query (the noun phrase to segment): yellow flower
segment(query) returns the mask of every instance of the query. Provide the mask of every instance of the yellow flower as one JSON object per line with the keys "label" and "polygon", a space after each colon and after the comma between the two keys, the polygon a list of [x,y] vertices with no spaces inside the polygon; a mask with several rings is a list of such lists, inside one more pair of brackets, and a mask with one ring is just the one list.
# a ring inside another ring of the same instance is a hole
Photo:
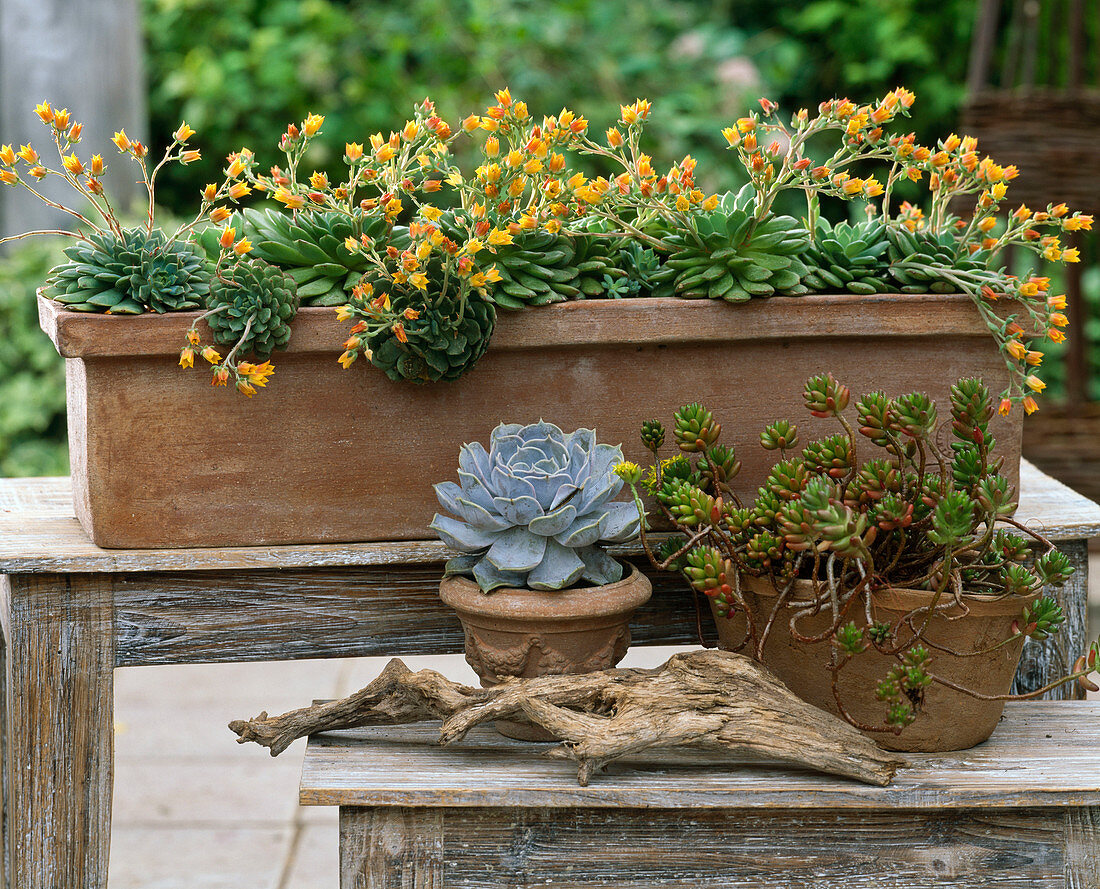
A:
{"label": "yellow flower", "polygon": [[345,158],[349,161],[355,161],[359,159],[363,156],[363,145],[360,143],[346,143],[345,148]]}
{"label": "yellow flower", "polygon": [[606,130],[608,145],[613,148],[620,148],[625,143],[621,132],[613,127]]}
{"label": "yellow flower", "polygon": [[1027,377],[1025,381],[1029,388],[1036,392],[1042,392],[1046,387],[1046,383],[1033,374]]}
{"label": "yellow flower", "polygon": [[193,367],[194,357],[194,352],[192,348],[188,347],[181,350],[179,365],[184,368],[189,368]]}
{"label": "yellow flower", "polygon": [[[237,200],[251,193],[252,189],[246,184],[242,182],[236,182],[228,189],[228,196],[233,200]],[[281,199],[276,196],[277,199]]]}
{"label": "yellow flower", "polygon": [[112,140],[120,152],[124,152],[130,149],[132,143],[131,143],[124,130],[120,130],[113,135]]}
{"label": "yellow flower", "polygon": [[346,250],[350,253],[358,253],[359,243],[354,237],[349,236],[345,238],[344,245]]}
{"label": "yellow flower", "polygon": [[682,194],[677,197],[675,206],[677,210],[683,212],[689,210],[691,206],[690,202],[685,195]]}
{"label": "yellow flower", "polygon": [[442,214],[442,210],[439,208],[431,205],[427,205],[422,208],[419,214],[431,222],[437,222]]}
{"label": "yellow flower", "polygon": [[272,196],[276,200],[284,204],[287,209],[299,209],[304,206],[305,202],[304,196],[290,193],[285,187],[280,186]]}
{"label": "yellow flower", "polygon": [[35,164],[38,160],[38,155],[36,150],[31,145],[28,144],[21,146],[17,156],[28,164]]}
{"label": "yellow flower", "polygon": [[173,138],[180,143],[186,143],[195,132],[186,122],[182,122],[173,135]]}
{"label": "yellow flower", "polygon": [[14,165],[16,161],[16,155],[11,145],[4,145],[0,150],[0,161],[9,166]]}
{"label": "yellow flower", "polygon": [[188,330],[187,335],[187,340],[190,345],[195,346],[199,345],[200,341],[200,336],[197,330],[193,328]]}
{"label": "yellow flower", "polygon": [[489,268],[485,273],[486,280],[491,283],[498,283],[501,279],[501,274],[495,265]]}
{"label": "yellow flower", "polygon": [[1006,349],[1013,358],[1017,360],[1023,360],[1027,353],[1026,347],[1020,340],[1012,340],[1007,344]]}
{"label": "yellow flower", "polygon": [[357,359],[357,352],[349,350],[344,352],[339,356],[338,361],[345,369],[350,368],[351,364]]}
{"label": "yellow flower", "polygon": [[1053,309],[1060,310],[1066,309],[1067,303],[1066,296],[1064,295],[1056,295],[1048,297],[1047,302],[1048,306]]}
{"label": "yellow flower", "polygon": [[243,238],[233,245],[233,250],[236,255],[243,256],[252,250],[252,244],[247,238]]}
{"label": "yellow flower", "polygon": [[223,206],[213,208],[210,212],[209,217],[213,223],[220,224],[229,218],[231,214],[228,208]]}
{"label": "yellow flower", "polygon": [[1076,263],[1080,261],[1079,250],[1078,248],[1071,248],[1063,251],[1061,257],[1064,262]]}
{"label": "yellow flower", "polygon": [[1026,414],[1030,415],[1038,410],[1038,404],[1032,396],[1026,396],[1023,400],[1023,406]]}
{"label": "yellow flower", "polygon": [[35,113],[39,116],[43,123],[49,124],[53,122],[54,118],[54,114],[50,104],[48,101],[44,101],[44,102],[37,104],[35,108]]}
{"label": "yellow flower", "polygon": [[482,242],[476,238],[469,240],[465,246],[465,252],[472,257],[482,250],[484,246]]}
{"label": "yellow flower", "polygon": [[1051,327],[1047,332],[1047,336],[1052,342],[1059,343],[1065,342],[1066,338],[1065,334],[1062,331],[1055,327]]}
{"label": "yellow flower", "polygon": [[219,245],[225,249],[229,249],[233,244],[235,240],[235,228],[231,227],[226,227],[221,233],[219,237]]}
{"label": "yellow flower", "polygon": [[18,174],[11,170],[0,171],[0,181],[6,184],[15,184],[18,180]]}
{"label": "yellow flower", "polygon": [[319,131],[325,120],[324,116],[311,113],[309,113],[303,123],[302,128],[307,137],[313,137]]}
{"label": "yellow flower", "polygon": [[613,471],[618,477],[629,484],[637,484],[640,480],[642,476],[642,471],[639,465],[633,462],[625,461],[616,465]]}
{"label": "yellow flower", "polygon": [[998,201],[1003,199],[1007,193],[1007,185],[1003,182],[997,182],[990,190],[993,198]]}
{"label": "yellow flower", "polygon": [[238,178],[245,169],[246,165],[244,159],[239,155],[235,155],[226,170],[226,174],[228,178]]}
{"label": "yellow flower", "polygon": [[489,233],[487,237],[487,241],[490,246],[497,246],[513,244],[513,235],[507,231],[497,228],[493,228]]}
{"label": "yellow flower", "polygon": [[1026,355],[1026,363],[1032,366],[1037,366],[1041,365],[1044,353],[1037,351],[1028,351]]}
{"label": "yellow flower", "polygon": [[217,364],[221,361],[221,355],[211,346],[207,346],[201,351],[202,358],[212,365]]}
{"label": "yellow flower", "polygon": [[236,383],[236,387],[239,392],[250,398],[256,393],[256,389],[245,379],[238,379]]}
{"label": "yellow flower", "polygon": [[1051,324],[1057,327],[1064,327],[1068,325],[1068,320],[1067,316],[1059,312],[1051,313],[1050,320]]}
{"label": "yellow flower", "polygon": [[426,291],[428,279],[426,273],[419,271],[413,274],[409,277],[408,282],[417,289],[422,291]]}
{"label": "yellow flower", "polygon": [[386,144],[379,148],[374,152],[376,159],[380,162],[384,163],[392,159],[396,153],[390,145]]}
{"label": "yellow flower", "polygon": [[[203,202],[210,203],[216,199],[218,190],[217,186],[212,183],[208,183],[204,188],[202,192]],[[92,172],[98,174],[96,172],[97,158],[101,166],[103,161],[98,154],[92,157],[91,165],[92,167]]]}
{"label": "yellow flower", "polygon": [[1003,398],[1000,403],[998,409],[998,413],[1002,416],[1006,416],[1010,413],[1012,402],[1007,398]]}
{"label": "yellow flower", "polygon": [[740,143],[741,139],[740,133],[738,131],[735,127],[726,127],[721,131],[723,136],[727,141],[730,147],[735,147]]}

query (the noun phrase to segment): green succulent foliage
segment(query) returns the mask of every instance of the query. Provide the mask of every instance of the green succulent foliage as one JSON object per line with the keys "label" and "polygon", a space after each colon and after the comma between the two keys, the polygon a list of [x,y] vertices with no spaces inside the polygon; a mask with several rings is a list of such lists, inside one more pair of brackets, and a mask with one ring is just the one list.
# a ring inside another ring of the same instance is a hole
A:
{"label": "green succulent foliage", "polygon": [[899,291],[906,293],[947,293],[958,292],[960,286],[944,275],[953,272],[971,272],[985,274],[990,273],[990,255],[984,249],[972,255],[959,251],[959,243],[949,231],[945,230],[938,234],[924,231],[910,232],[907,228],[891,226],[886,234],[890,244],[886,255],[890,264],[889,273]]}
{"label": "green succulent foliage", "polygon": [[674,436],[681,451],[690,453],[704,451],[718,440],[722,427],[715,422],[713,415],[706,407],[698,403],[682,406],[675,414]]}
{"label": "green succulent foliage", "polygon": [[1035,571],[1042,584],[1049,585],[1061,586],[1075,573],[1075,569],[1072,565],[1067,555],[1057,550],[1050,550],[1038,558],[1035,563]]}
{"label": "green succulent foliage", "polygon": [[721,486],[726,485],[739,473],[742,465],[733,448],[722,444],[714,444],[704,451],[698,463],[698,469],[703,478],[716,490]]}
{"label": "green succulent foliage", "polygon": [[627,271],[623,267],[622,255],[623,240],[597,236],[606,232],[607,224],[597,220],[587,220],[583,227],[592,234],[579,233],[573,236],[574,255],[572,264],[579,272],[574,286],[581,292],[578,298],[622,298],[635,296],[641,288],[635,285]]}
{"label": "green succulent foliage", "polygon": [[655,555],[659,561],[663,562],[673,559],[669,564],[669,570],[683,570],[686,564],[686,555],[682,555],[674,559],[672,558],[687,544],[687,539],[679,535],[673,535],[663,540],[656,548]]}
{"label": "green succulent foliage", "polygon": [[668,508],[677,522],[688,527],[711,523],[711,516],[715,503],[714,498],[690,482],[672,479],[666,481],[662,488],[656,495],[657,499]]}
{"label": "green succulent foliage", "polygon": [[896,288],[888,274],[889,264],[887,253],[890,245],[885,224],[877,218],[853,224],[844,222],[834,225],[822,217],[818,222],[814,236],[802,257],[808,271],[802,282],[813,291],[826,292],[845,291],[864,295],[888,292]]}
{"label": "green succulent foliage", "polygon": [[798,431],[795,425],[786,420],[779,420],[773,423],[768,424],[762,432],[760,438],[762,447],[767,450],[783,450],[795,448],[798,443]]}
{"label": "green succulent foliage", "polygon": [[671,283],[673,292],[680,297],[722,299],[730,302],[743,302],[755,297],[804,294],[809,291],[803,281],[808,269],[800,257],[809,243],[809,234],[800,221],[788,216],[770,215],[758,222],[751,213],[752,188],[747,186],[737,195],[726,193],[715,210],[695,217],[696,235],[679,232],[667,235],[664,239],[674,249],[660,271],[650,279],[661,285]]}
{"label": "green succulent foliage", "polygon": [[1065,617],[1062,609],[1054,599],[1044,596],[1033,603],[1024,606],[1020,621],[1027,636],[1038,641],[1043,641],[1058,631],[1064,623]]}
{"label": "green succulent foliage", "polygon": [[884,448],[889,445],[891,434],[896,434],[897,430],[891,416],[892,403],[881,390],[866,394],[857,401],[859,432],[870,439],[872,443],[879,447]]}
{"label": "green succulent foliage", "polygon": [[418,319],[401,321],[406,337],[404,342],[389,328],[384,328],[369,337],[366,343],[372,351],[371,362],[385,372],[390,379],[421,383],[456,380],[473,367],[486,351],[495,326],[496,310],[491,299],[471,290],[464,301],[452,295],[440,294],[425,302],[423,294],[400,292],[391,295],[392,309],[399,314],[409,307],[420,312]]}
{"label": "green succulent foliage", "polygon": [[802,451],[802,459],[807,469],[814,474],[823,474],[835,479],[843,479],[851,470],[855,459],[850,440],[846,434],[838,433],[824,439],[812,442]]}
{"label": "green succulent foliage", "polygon": [[[239,215],[238,233],[253,242],[251,256],[281,268],[297,283],[299,298],[302,306],[338,306],[347,303],[349,291],[366,275],[374,283],[374,269],[363,255],[350,252],[345,245],[345,239],[350,237],[358,241],[364,235],[376,242],[389,243],[391,231],[385,219],[378,215],[352,217],[331,211],[300,210],[293,214],[276,209],[259,210],[249,209]],[[207,239],[217,232],[208,229]]]}
{"label": "green succulent foliage", "polygon": [[639,297],[671,297],[675,295],[675,289],[671,279],[675,277],[675,270],[669,269],[662,274],[663,264],[662,256],[651,247],[647,247],[640,240],[630,239],[622,243],[619,254],[619,264],[625,273],[632,295]]}
{"label": "green succulent foliage", "polygon": [[112,232],[96,233],[66,248],[64,252],[69,261],[51,269],[43,293],[74,311],[132,314],[193,310],[202,306],[211,288],[211,271],[200,250],[187,241],[174,240],[170,243],[162,230],[137,227],[122,231],[121,237]]}
{"label": "green succulent foliage", "polygon": [[843,653],[850,656],[856,655],[864,651],[863,630],[855,622],[851,621],[839,629],[833,641],[834,645]]}
{"label": "green succulent foliage", "polygon": [[641,439],[644,446],[649,450],[655,452],[663,445],[665,437],[665,431],[663,425],[656,419],[652,420],[643,421],[641,432]]}
{"label": "green succulent foliage", "polygon": [[952,434],[955,439],[952,443],[953,449],[971,448],[981,444],[988,450],[992,450],[996,443],[994,438],[989,434],[988,425],[994,414],[993,403],[989,389],[980,379],[969,378],[960,380],[951,387]]}
{"label": "green succulent foliage", "polygon": [[954,490],[946,493],[937,504],[932,515],[932,526],[927,533],[929,539],[936,545],[948,547],[957,547],[972,540],[973,524],[976,508],[975,501],[970,498],[965,491]]}
{"label": "green succulent foliage", "polygon": [[207,319],[216,343],[232,346],[239,342],[241,354],[251,354],[263,361],[275,351],[287,348],[291,333],[290,325],[298,310],[297,285],[291,277],[276,267],[258,259],[239,262],[221,271],[211,288],[207,303],[208,310],[222,309]]}
{"label": "green succulent foliage", "polygon": [[912,723],[924,704],[925,690],[932,680],[927,671],[930,661],[929,653],[923,646],[915,645],[902,654],[900,663],[893,666],[876,689],[877,697],[888,704],[886,724],[900,729]]}

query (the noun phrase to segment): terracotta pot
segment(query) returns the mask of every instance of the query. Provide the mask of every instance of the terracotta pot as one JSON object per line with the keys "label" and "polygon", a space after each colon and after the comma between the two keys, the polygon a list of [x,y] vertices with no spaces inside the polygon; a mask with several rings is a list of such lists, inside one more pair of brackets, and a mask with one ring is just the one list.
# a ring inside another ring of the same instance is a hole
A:
{"label": "terracotta pot", "polygon": [[[933,752],[967,749],[987,739],[996,727],[1004,707],[1004,701],[983,701],[933,682],[926,690],[924,710],[901,734],[870,733],[883,748],[902,751]],[[823,709],[838,713],[831,687],[831,674],[824,666],[830,659],[829,642],[809,644],[796,641],[788,631],[789,611],[785,609],[773,627],[763,653],[763,661],[797,696]],[[1011,597],[998,600],[988,596],[964,596],[970,614],[958,620],[947,620],[962,613],[956,606],[933,617],[924,635],[931,642],[962,652],[984,650],[1011,635],[1011,622],[1019,617],[1024,605],[1038,599],[1037,594],[1029,598]],[[930,647],[932,673],[981,694],[1006,694],[1010,691],[1025,641],[1021,638],[994,651],[962,658]],[[875,688],[897,659],[873,651],[857,656],[840,672],[838,686],[845,707],[855,719],[869,725],[883,725],[885,705],[875,697]],[[909,590],[887,590],[875,595],[872,608],[875,619],[893,622],[930,601],[930,594]],[[769,581],[749,577],[743,582],[746,598],[758,627],[764,626],[778,596]],[[733,649],[745,636],[744,616],[727,618],[716,615],[720,648]],[[804,636],[823,633],[832,620],[824,614],[798,622]],[[794,593],[799,600],[811,597],[809,581],[797,581]],[[863,613],[850,615],[861,626],[867,625]]]}
{"label": "terracotta pot", "polygon": [[[487,595],[470,578],[454,576],[443,580],[439,588],[442,601],[456,610],[464,628],[466,660],[481,679],[483,687],[495,686],[502,678],[582,673],[611,668],[621,661],[630,645],[630,620],[635,610],[649,599],[652,591],[649,579],[631,564],[627,575],[620,581],[602,586],[552,591],[500,588]],[[506,736],[528,740],[554,740],[547,732],[519,722],[497,721],[497,728]]]}
{"label": "terracotta pot", "polygon": [[[857,393],[881,388],[893,396],[918,388],[945,405],[951,384],[961,376],[982,376],[996,392],[1005,385],[1005,366],[976,308],[965,295],[856,295],[758,299],[742,305],[679,299],[587,300],[500,315],[490,347],[478,366],[458,382],[422,385],[392,382],[363,360],[344,371],[335,360],[348,330],[331,309],[303,308],[294,322],[289,351],[274,355],[276,375],[252,400],[211,386],[208,372],[175,366],[194,314],[114,316],[73,312],[40,297],[40,322],[67,361],[69,440],[76,516],[98,546],[122,548],[220,546],[420,539],[438,506],[430,482],[452,477],[461,444],[486,440],[497,423],[551,421],[564,429],[595,428],[600,441],[622,445],[627,458],[640,462],[648,458],[638,436],[640,420],[657,416],[667,422],[681,404],[702,400],[725,425],[723,441],[734,446],[744,464],[735,488],[750,497],[765,479],[775,456],[758,445],[762,426],[782,416],[797,422],[804,441],[835,432],[834,424],[808,416],[800,397],[807,377],[829,369]],[[1021,411],[991,423],[1013,483],[1019,470]]]}

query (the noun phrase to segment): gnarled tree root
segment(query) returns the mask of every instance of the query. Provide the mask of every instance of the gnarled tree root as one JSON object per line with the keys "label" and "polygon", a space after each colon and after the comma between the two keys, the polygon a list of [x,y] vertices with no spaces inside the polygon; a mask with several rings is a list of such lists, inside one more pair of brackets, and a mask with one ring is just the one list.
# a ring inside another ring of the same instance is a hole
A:
{"label": "gnarled tree root", "polygon": [[269,748],[274,757],[299,737],[334,729],[442,720],[440,743],[446,745],[462,738],[477,724],[505,718],[541,726],[563,742],[549,754],[578,762],[578,782],[586,786],[593,773],[617,758],[666,750],[672,762],[691,751],[691,762],[701,755],[717,755],[717,760],[743,759],[780,762],[884,786],[907,761],[883,750],[846,722],[798,699],[776,677],[745,656],[722,651],[702,650],[676,655],[655,669],[614,669],[591,673],[512,680],[487,690],[454,683],[433,670],[410,671],[399,659],[393,659],[372,683],[349,697],[269,717],[264,712],[252,720],[229,723],[240,743],[253,742]]}

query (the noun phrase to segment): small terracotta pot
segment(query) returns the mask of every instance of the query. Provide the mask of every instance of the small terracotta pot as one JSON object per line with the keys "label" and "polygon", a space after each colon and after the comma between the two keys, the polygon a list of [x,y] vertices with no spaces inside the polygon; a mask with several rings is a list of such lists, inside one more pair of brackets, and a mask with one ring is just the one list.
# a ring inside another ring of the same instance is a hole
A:
{"label": "small terracotta pot", "polygon": [[[901,734],[869,733],[879,745],[887,749],[914,752],[937,752],[966,749],[984,741],[992,734],[1002,713],[1004,701],[983,701],[934,682],[926,688],[923,711]],[[828,642],[810,644],[797,641],[789,633],[790,610],[786,609],[776,618],[763,653],[763,661],[798,697],[838,715],[827,667],[831,652]],[[1027,598],[1015,596],[999,599],[978,595],[963,596],[970,613],[957,620],[948,620],[962,613],[957,606],[933,616],[924,635],[928,641],[960,652],[981,651],[1012,635],[1011,622],[1020,616],[1023,606],[1038,599],[1038,594]],[[981,694],[1008,694],[1017,670],[1024,642],[1022,637],[991,652],[962,658],[926,645],[931,655],[931,673]],[[886,705],[875,697],[875,689],[897,659],[872,650],[855,657],[839,674],[838,686],[844,706],[854,718],[868,725],[883,725]],[[919,591],[890,589],[874,594],[873,618],[893,622],[930,601],[930,594]],[[759,632],[764,627],[778,596],[768,579],[749,578],[743,578],[741,586]],[[739,613],[728,619],[715,613],[721,649],[733,649],[745,636],[745,619]],[[832,619],[824,614],[800,620],[798,629],[805,635],[818,635],[828,628]],[[810,581],[797,581],[793,594],[798,599],[810,599]],[[862,609],[858,612],[850,615],[861,626],[867,625]]]}
{"label": "small terracotta pot", "polygon": [[[631,564],[628,573],[621,581],[601,586],[552,591],[500,588],[486,595],[471,579],[459,576],[444,579],[439,587],[442,601],[456,610],[465,630],[465,658],[480,678],[483,688],[495,685],[504,678],[592,672],[613,667],[623,659],[630,643],[629,622],[635,610],[649,599],[652,591],[650,580]],[[522,723],[500,720],[495,724],[501,733],[517,739],[547,741],[555,739],[543,730]]]}

